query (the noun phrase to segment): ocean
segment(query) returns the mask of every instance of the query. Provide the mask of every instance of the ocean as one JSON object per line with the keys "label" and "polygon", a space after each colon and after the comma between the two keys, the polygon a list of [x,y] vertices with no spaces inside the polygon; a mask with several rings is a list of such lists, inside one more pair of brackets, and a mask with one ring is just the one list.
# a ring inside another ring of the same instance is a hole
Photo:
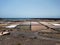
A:
{"label": "ocean", "polygon": [[13,21],[14,20],[19,20],[17,21],[22,20],[31,20],[31,18],[2,18],[5,20],[9,20]]}
{"label": "ocean", "polygon": [[0,18],[0,20],[8,20],[13,21],[17,21],[22,20],[20,21],[25,20],[30,20],[34,19],[35,21],[37,19],[42,20],[40,19],[44,20],[48,19],[49,20],[60,20],[60,18]]}

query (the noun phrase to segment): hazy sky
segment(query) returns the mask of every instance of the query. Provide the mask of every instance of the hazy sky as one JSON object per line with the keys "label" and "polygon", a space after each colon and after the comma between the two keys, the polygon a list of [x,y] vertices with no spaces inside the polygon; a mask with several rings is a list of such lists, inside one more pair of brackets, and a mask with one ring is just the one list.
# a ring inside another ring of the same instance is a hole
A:
{"label": "hazy sky", "polygon": [[5,18],[60,18],[60,0],[0,0],[0,17]]}

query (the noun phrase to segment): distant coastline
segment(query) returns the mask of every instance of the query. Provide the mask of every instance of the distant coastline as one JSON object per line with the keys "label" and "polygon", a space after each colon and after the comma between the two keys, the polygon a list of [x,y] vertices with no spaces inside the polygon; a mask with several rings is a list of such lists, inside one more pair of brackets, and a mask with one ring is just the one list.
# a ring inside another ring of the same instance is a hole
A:
{"label": "distant coastline", "polygon": [[35,19],[46,20],[60,20],[60,18],[0,18],[0,20],[30,20]]}

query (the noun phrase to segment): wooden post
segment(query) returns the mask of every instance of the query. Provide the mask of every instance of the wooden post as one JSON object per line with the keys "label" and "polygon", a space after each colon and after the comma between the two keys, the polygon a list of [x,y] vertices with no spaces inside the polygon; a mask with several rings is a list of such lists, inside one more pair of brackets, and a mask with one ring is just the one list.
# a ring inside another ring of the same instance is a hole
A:
{"label": "wooden post", "polygon": [[31,19],[30,21],[30,31],[31,29]]}

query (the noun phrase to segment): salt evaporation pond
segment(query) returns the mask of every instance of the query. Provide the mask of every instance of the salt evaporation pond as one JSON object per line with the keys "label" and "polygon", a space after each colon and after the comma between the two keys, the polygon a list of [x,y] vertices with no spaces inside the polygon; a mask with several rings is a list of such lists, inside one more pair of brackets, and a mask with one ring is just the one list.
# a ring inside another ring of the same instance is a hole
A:
{"label": "salt evaporation pond", "polygon": [[31,22],[31,24],[40,24],[37,22]]}
{"label": "salt evaporation pond", "polygon": [[30,25],[30,22],[24,22],[21,24],[26,25]]}
{"label": "salt evaporation pond", "polygon": [[32,25],[36,24],[40,24],[37,22],[24,22],[21,24],[26,25],[27,25],[34,24]]}

